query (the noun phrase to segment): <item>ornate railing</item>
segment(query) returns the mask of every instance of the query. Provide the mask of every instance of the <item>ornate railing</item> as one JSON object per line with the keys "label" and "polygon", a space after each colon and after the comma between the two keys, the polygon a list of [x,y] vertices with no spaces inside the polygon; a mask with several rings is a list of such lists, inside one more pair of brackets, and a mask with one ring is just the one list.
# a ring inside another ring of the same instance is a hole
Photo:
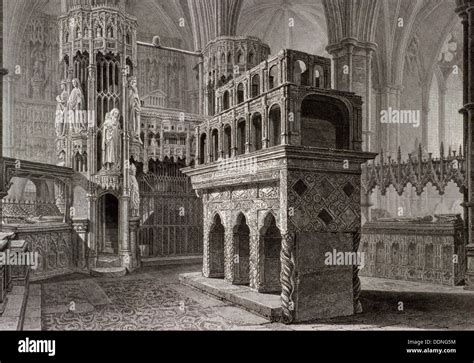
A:
{"label": "ornate railing", "polygon": [[421,195],[425,187],[430,183],[437,189],[440,195],[443,195],[448,184],[454,182],[463,194],[467,187],[466,170],[467,168],[466,161],[461,147],[458,152],[449,149],[448,155],[445,155],[443,143],[441,145],[439,158],[433,158],[432,153],[425,153],[420,143],[416,155],[408,154],[408,160],[403,161],[400,149],[398,150],[397,159],[393,160],[389,155],[386,160],[382,151],[378,161],[363,165],[362,180],[362,187],[364,192],[369,196],[377,186],[380,190],[382,195],[385,195],[389,187],[393,186],[397,193],[401,196],[409,184],[415,188],[417,195]]}

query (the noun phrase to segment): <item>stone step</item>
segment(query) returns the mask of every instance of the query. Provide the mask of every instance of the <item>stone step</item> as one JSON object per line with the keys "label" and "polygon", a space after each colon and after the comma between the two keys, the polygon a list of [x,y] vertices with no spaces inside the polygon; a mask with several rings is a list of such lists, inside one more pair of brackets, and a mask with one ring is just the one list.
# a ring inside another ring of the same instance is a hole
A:
{"label": "stone step", "polygon": [[97,260],[96,267],[99,268],[108,268],[121,267],[121,260],[119,256],[113,255],[99,255]]}
{"label": "stone step", "polygon": [[281,303],[281,298],[279,294],[269,294],[257,293],[247,286],[238,285],[234,285],[222,279],[204,278],[201,272],[195,273],[187,273],[178,275],[181,284],[191,287],[206,294],[216,297],[220,300],[232,303],[245,310],[260,316],[272,322],[279,321],[282,314]]}
{"label": "stone step", "polygon": [[127,272],[125,267],[109,267],[107,268],[95,268],[91,270],[91,275],[94,277],[121,277],[126,276]]}
{"label": "stone step", "polygon": [[141,257],[142,267],[157,266],[164,266],[183,265],[187,265],[202,264],[203,260],[203,255],[197,255],[193,256],[189,256],[167,257]]}

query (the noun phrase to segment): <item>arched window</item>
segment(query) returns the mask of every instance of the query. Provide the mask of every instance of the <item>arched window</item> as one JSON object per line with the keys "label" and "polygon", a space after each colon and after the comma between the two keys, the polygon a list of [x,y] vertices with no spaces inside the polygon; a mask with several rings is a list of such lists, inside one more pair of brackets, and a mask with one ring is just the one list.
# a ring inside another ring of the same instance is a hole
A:
{"label": "arched window", "polygon": [[225,157],[229,158],[233,155],[231,154],[232,140],[232,130],[230,125],[228,125],[224,127],[224,136],[223,145]]}
{"label": "arched window", "polygon": [[254,65],[255,63],[255,55],[253,51],[252,51],[250,52],[249,53],[248,58],[248,62],[250,65]]}
{"label": "arched window", "polygon": [[230,105],[230,102],[229,91],[225,91],[223,95],[223,110],[225,110],[229,109]]}
{"label": "arched window", "polygon": [[300,61],[302,60],[298,60],[294,62],[293,82],[297,85],[308,86],[309,84],[309,70],[305,63],[306,62]]}
{"label": "arched window", "polygon": [[281,145],[281,110],[278,105],[274,105],[269,112],[269,146],[271,147]]}
{"label": "arched window", "polygon": [[237,155],[241,155],[245,154],[246,136],[246,123],[245,119],[241,119],[238,123],[237,128]]}
{"label": "arched window", "polygon": [[227,59],[228,66],[231,66],[233,62],[232,61],[232,56],[231,52],[228,52]]}
{"label": "arched window", "polygon": [[239,51],[237,54],[237,63],[241,65],[244,64],[244,57],[242,51]]}
{"label": "arched window", "polygon": [[271,89],[275,88],[278,84],[278,68],[275,64],[275,66],[271,67],[269,73],[269,89]]}
{"label": "arched window", "polygon": [[206,164],[207,162],[207,136],[206,134],[202,134],[200,140],[200,151],[199,160],[200,164]]}
{"label": "arched window", "polygon": [[244,89],[244,85],[241,83],[240,83],[237,88],[237,103],[240,104],[244,102],[245,98]]}
{"label": "arched window", "polygon": [[252,131],[251,135],[252,141],[252,149],[253,151],[257,151],[262,149],[262,117],[260,113],[257,113],[253,115],[252,120]]}
{"label": "arched window", "polygon": [[260,94],[260,76],[257,74],[252,77],[252,82],[251,86],[252,90],[252,98],[258,97]]}

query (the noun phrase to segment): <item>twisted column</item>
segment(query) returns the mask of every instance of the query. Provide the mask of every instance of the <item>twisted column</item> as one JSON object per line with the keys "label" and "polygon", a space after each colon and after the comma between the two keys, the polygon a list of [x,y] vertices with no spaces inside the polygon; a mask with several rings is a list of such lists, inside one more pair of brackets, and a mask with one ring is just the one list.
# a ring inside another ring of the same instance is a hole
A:
{"label": "twisted column", "polygon": [[289,234],[284,234],[282,237],[281,262],[281,271],[280,280],[282,288],[281,299],[282,316],[281,319],[284,324],[292,323],[294,319],[294,312],[295,308],[293,299],[293,295],[295,287],[295,281],[294,277],[295,271],[295,265],[293,249],[293,237]]}
{"label": "twisted column", "polygon": [[[353,291],[354,313],[357,314],[362,313],[363,311],[362,305],[360,301],[361,287],[361,282],[359,276],[360,265],[354,264],[353,269]],[[361,231],[360,229],[354,234],[353,245],[353,252],[357,253],[360,245],[361,235]]]}

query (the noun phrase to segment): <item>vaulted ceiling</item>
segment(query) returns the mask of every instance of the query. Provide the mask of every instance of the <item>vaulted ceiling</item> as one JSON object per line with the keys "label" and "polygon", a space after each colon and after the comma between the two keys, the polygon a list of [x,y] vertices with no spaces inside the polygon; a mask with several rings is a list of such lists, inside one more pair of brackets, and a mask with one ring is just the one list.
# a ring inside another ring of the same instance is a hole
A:
{"label": "vaulted ceiling", "polygon": [[237,34],[257,36],[270,45],[273,54],[284,48],[289,48],[304,51],[309,53],[322,55],[326,54],[325,49],[328,43],[328,39],[326,21],[323,4],[321,0],[245,0],[241,12],[237,30]]}
{"label": "vaulted ceiling", "polygon": [[[455,0],[353,0],[350,14],[355,14],[351,19],[347,18],[347,0],[121,0],[127,3],[127,10],[138,18],[140,32],[146,34],[158,34],[165,38],[178,38],[183,48],[190,49],[200,49],[212,38],[219,35],[253,35],[261,38],[270,45],[274,53],[283,48],[291,48],[324,55],[326,46],[339,38],[353,34],[361,34],[372,39],[378,46],[375,62],[376,66],[375,82],[402,84],[406,53],[415,40],[422,64],[422,68],[427,74],[431,72],[438,56],[447,37],[459,20],[454,13]],[[30,18],[40,13],[57,16],[69,0],[5,0],[4,47],[12,56],[18,41],[26,30],[25,26]],[[403,19],[403,27],[399,26],[399,19]],[[184,26],[179,25],[183,19]]]}

